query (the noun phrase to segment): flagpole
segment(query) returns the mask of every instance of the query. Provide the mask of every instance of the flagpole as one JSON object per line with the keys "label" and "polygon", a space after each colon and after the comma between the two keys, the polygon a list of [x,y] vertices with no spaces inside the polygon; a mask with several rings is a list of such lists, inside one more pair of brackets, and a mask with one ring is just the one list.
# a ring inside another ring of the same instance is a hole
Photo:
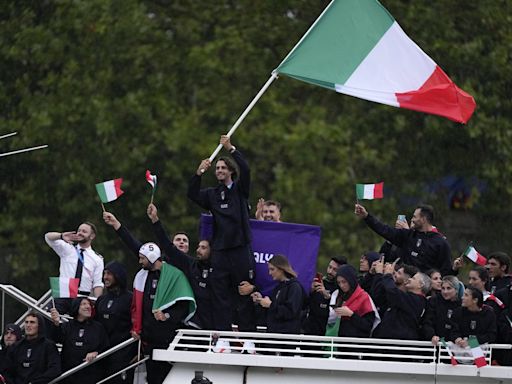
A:
{"label": "flagpole", "polygon": [[32,151],[45,148],[49,146],[47,145],[42,145],[40,146],[32,147],[14,151],[5,153],[1,153],[0,156],[1,157],[7,156],[19,153],[25,152]]}
{"label": "flagpole", "polygon": [[[251,102],[246,108],[244,112],[243,112],[235,123],[226,135],[230,138],[247,115],[271,84],[277,77],[277,72],[273,71],[270,77]],[[215,150],[209,158],[210,162],[213,161],[222,148],[222,144],[219,144]]]}
{"label": "flagpole", "polygon": [[0,139],[2,139],[10,137],[15,135],[19,132],[14,132],[0,136]]}
{"label": "flagpole", "polygon": [[[271,84],[278,76],[278,72],[275,70],[273,70],[270,77],[255,97],[235,123],[226,135],[229,137],[231,137],[241,123],[263,94]],[[334,2],[336,0],[332,0],[315,21],[308,30],[294,47],[282,61],[277,68],[286,60],[306,37]],[[220,143],[215,150],[209,158],[209,161],[212,162],[218,154],[222,148],[222,146]]]}
{"label": "flagpole", "polygon": [[105,207],[102,201],[101,204],[103,212],[107,212],[106,211]]}

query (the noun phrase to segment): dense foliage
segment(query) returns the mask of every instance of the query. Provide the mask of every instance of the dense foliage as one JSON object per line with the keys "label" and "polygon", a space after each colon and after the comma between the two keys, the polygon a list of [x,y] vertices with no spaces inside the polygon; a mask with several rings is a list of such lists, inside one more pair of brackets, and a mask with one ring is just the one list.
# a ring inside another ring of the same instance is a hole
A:
{"label": "dense foliage", "polygon": [[[289,0],[275,1],[220,1],[54,0],[30,1],[7,2],[0,10],[0,134],[18,131],[18,137],[0,140],[0,152],[37,144],[50,144],[47,150],[0,158],[0,278],[38,294],[47,289],[47,276],[57,274],[59,260],[43,241],[45,231],[73,230],[85,218],[96,222],[100,230],[95,246],[107,260],[125,260],[133,272],[137,267],[136,260],[128,254],[112,230],[101,221],[101,210],[94,183],[123,176],[125,195],[106,207],[142,239],[153,238],[145,211],[151,191],[143,176],[147,167],[160,178],[155,202],[169,231],[185,230],[192,235],[192,253],[197,234],[199,211],[185,196],[187,182],[202,158],[208,157],[217,144],[219,135],[226,132],[276,67],[326,5],[326,1]],[[512,242],[508,234],[508,214],[512,193],[512,125],[511,118],[512,64],[512,2],[505,0],[415,0],[382,0],[383,5],[391,12],[409,36],[429,54],[461,88],[474,95],[478,105],[475,114],[466,127],[439,117],[384,106],[338,94],[284,77],[275,81],[233,137],[233,143],[243,151],[253,169],[252,205],[262,196],[282,201],[285,221],[322,225],[323,231],[320,266],[333,254],[342,254],[355,262],[362,251],[378,247],[382,240],[357,220],[353,213],[355,182],[386,182],[386,199],[366,203],[367,208],[391,224],[398,213],[411,213],[415,203],[423,201],[435,204],[439,216],[438,225],[449,238],[455,256],[472,239],[482,252],[510,249]],[[486,187],[473,194],[479,200],[468,209],[452,210],[447,203],[447,190],[428,186],[450,175],[478,179]],[[215,182],[211,174],[205,177],[205,184]]]}

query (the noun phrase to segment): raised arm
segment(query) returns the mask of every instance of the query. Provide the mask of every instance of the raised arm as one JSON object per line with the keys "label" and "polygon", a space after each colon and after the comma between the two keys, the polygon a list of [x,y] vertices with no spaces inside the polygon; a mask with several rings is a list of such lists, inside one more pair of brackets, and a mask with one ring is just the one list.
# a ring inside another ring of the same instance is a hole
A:
{"label": "raised arm", "polygon": [[397,229],[389,226],[382,223],[373,216],[369,214],[365,208],[361,204],[356,204],[354,213],[360,218],[364,220],[368,227],[381,236],[392,243],[398,246],[402,246],[404,242],[407,237],[408,229]]}
{"label": "raised arm", "polygon": [[188,186],[187,197],[194,202],[204,209],[209,209],[209,204],[206,190],[201,190],[201,178],[204,173],[210,168],[211,164],[208,158],[201,161],[194,175],[190,180]]}
{"label": "raised arm", "polygon": [[109,212],[103,212],[103,218],[106,224],[112,226],[116,231],[116,232],[121,239],[136,256],[138,257],[139,253],[139,250],[142,245],[142,243],[132,235],[126,227],[121,225],[121,224],[113,214]]}

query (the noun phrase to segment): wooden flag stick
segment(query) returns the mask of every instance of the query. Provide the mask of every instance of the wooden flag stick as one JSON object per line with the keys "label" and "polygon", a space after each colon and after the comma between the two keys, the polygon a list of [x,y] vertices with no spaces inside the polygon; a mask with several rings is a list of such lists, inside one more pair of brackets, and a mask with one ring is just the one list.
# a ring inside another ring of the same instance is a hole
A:
{"label": "wooden flag stick", "polygon": [[52,306],[54,310],[55,308],[55,302],[53,296],[52,298]]}
{"label": "wooden flag stick", "polygon": [[107,212],[106,211],[105,207],[102,201],[101,204],[103,212]]}

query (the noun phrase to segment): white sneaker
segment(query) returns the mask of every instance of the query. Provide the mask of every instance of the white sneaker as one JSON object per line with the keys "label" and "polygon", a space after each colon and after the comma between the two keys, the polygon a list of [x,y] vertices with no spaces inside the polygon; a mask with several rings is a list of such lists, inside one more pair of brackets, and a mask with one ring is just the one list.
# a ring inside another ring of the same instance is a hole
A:
{"label": "white sneaker", "polygon": [[242,353],[244,351],[249,354],[256,354],[255,346],[254,342],[250,341],[245,341],[243,345]]}
{"label": "white sneaker", "polygon": [[218,353],[231,353],[230,344],[227,340],[225,340],[219,339],[216,343],[213,349],[213,352]]}

